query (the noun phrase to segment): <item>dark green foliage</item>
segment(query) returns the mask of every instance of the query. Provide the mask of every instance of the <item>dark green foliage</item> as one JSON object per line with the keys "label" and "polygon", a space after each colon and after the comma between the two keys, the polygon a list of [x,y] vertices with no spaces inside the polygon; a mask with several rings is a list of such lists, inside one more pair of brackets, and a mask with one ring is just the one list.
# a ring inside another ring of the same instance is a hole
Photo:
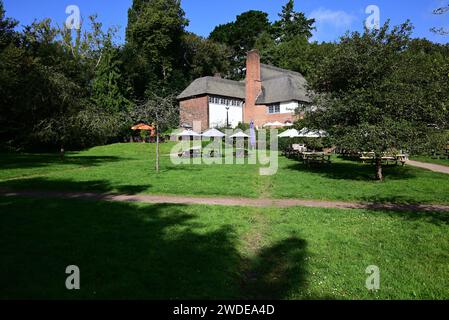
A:
{"label": "dark green foliage", "polygon": [[248,51],[254,48],[257,40],[260,35],[265,32],[271,32],[271,25],[268,19],[268,14],[260,11],[251,10],[236,17],[236,21],[226,24],[217,26],[211,33],[209,37],[212,40],[227,45],[232,51],[232,57],[231,61],[232,65],[232,78],[236,79],[240,79],[244,77],[244,73],[246,54]]}
{"label": "dark green foliage", "polygon": [[[449,97],[447,88],[449,83],[449,60],[447,55],[441,54],[445,49],[438,45],[418,40],[412,41],[410,37],[412,28],[409,22],[390,29],[388,22],[378,31],[366,31],[362,34],[356,32],[343,37],[340,43],[313,76],[310,80],[317,95],[315,103],[318,109],[308,113],[306,117],[311,127],[328,130],[335,144],[343,148],[355,151],[373,151],[378,159],[386,152],[393,150],[405,150],[412,152],[420,148],[443,129],[448,127],[448,119]],[[381,169],[378,162],[378,178],[382,178]]]}
{"label": "dark green foliage", "polygon": [[314,27],[315,19],[308,19],[303,12],[296,12],[294,9],[294,0],[289,0],[287,4],[283,6],[282,11],[279,15],[280,19],[273,24],[274,34],[277,41],[285,42],[299,36],[309,39],[312,37],[312,32],[315,28]]}
{"label": "dark green foliage", "polygon": [[119,125],[117,105],[125,101],[117,84],[116,66],[113,62],[111,55],[113,51],[111,43],[113,31],[103,32],[93,16],[91,20],[91,31],[83,36],[78,32],[53,27],[49,19],[27,25],[21,34],[17,35],[18,41],[12,41],[0,51],[1,110],[0,127],[1,147],[11,149],[31,148],[33,149],[47,147],[54,149],[64,147],[80,148],[106,142],[109,138],[115,136]]}
{"label": "dark green foliage", "polygon": [[205,39],[192,33],[188,33],[183,37],[184,51],[184,61],[189,70],[189,79],[193,80],[202,76],[220,74],[224,76],[228,75],[230,67],[231,52],[227,46],[223,44],[215,42],[209,39]]}
{"label": "dark green foliage", "polygon": [[175,0],[160,0],[140,1],[136,0],[130,10],[126,45],[122,47],[115,44],[116,27],[105,30],[95,16],[89,17],[90,26],[75,30],[56,27],[49,18],[26,26],[22,32],[15,32],[14,28],[18,23],[6,17],[2,2],[0,4],[0,147],[6,149],[79,148],[120,140],[122,136],[128,136],[137,110],[135,106],[156,96],[172,98],[194,78],[217,73],[229,75],[230,52],[226,46],[185,32],[184,28],[188,23],[179,2]]}
{"label": "dark green foliage", "polygon": [[122,81],[123,81],[120,68],[121,62],[119,59],[119,52],[117,48],[107,47],[95,72],[95,76],[92,87],[92,99],[96,106],[109,113],[127,112],[131,106],[131,102],[127,99],[122,91],[123,87]]}
{"label": "dark green foliage", "polygon": [[12,19],[5,16],[5,12],[3,4],[4,3],[0,0],[0,50],[3,49],[17,38],[17,34],[14,30],[14,29],[18,24],[18,22]]}
{"label": "dark green foliage", "polygon": [[181,89],[186,84],[183,80],[183,46],[182,41],[188,21],[181,7],[179,0],[135,0],[132,7],[127,14],[129,18],[126,33],[127,46],[132,53],[127,62],[131,65],[131,69],[139,68],[132,74],[132,81],[140,88],[135,93],[137,99],[142,100],[154,93],[161,95]]}
{"label": "dark green foliage", "polygon": [[236,79],[240,79],[244,77],[245,62],[246,54],[249,50],[256,48],[260,51],[262,62],[274,65],[306,74],[313,68],[312,63],[316,61],[317,56],[315,50],[318,45],[308,43],[314,29],[314,19],[307,19],[303,13],[294,11],[294,1],[290,0],[283,8],[279,16],[279,20],[271,24],[268,20],[268,14],[258,11],[249,11],[237,16],[236,21],[218,26],[212,31],[209,38],[217,42],[225,44],[231,49],[233,54],[232,65],[232,78]]}

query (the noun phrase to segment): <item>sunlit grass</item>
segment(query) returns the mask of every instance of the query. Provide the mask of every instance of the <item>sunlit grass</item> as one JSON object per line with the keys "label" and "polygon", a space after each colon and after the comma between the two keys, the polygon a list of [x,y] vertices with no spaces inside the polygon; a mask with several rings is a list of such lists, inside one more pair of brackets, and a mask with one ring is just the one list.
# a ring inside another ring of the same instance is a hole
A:
{"label": "sunlit grass", "polygon": [[385,167],[386,182],[380,183],[374,180],[374,169],[371,165],[341,160],[334,156],[331,166],[307,167],[298,161],[279,157],[279,169],[275,175],[266,177],[259,174],[259,166],[246,164],[242,165],[175,165],[170,160],[169,154],[173,144],[162,144],[161,171],[158,175],[155,171],[155,145],[137,143],[133,144],[117,144],[93,148],[86,151],[69,153],[63,163],[57,154],[32,154],[20,155],[2,154],[0,158],[0,187],[35,189],[132,193],[235,197],[294,198],[354,201],[412,203],[449,203],[449,176],[409,166]]}

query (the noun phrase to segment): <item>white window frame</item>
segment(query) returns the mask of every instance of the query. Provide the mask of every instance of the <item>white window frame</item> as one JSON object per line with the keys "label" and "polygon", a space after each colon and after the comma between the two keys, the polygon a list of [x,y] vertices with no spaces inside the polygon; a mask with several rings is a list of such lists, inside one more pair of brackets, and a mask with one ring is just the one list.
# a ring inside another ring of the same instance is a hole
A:
{"label": "white window frame", "polygon": [[272,104],[267,106],[267,113],[270,114],[280,114],[281,108],[280,109],[280,104]]}

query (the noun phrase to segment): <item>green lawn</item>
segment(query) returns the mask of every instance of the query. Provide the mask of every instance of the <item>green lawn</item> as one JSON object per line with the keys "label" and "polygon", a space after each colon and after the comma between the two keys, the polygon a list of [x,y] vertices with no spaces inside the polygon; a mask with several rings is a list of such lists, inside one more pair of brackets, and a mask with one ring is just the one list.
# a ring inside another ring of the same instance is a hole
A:
{"label": "green lawn", "polygon": [[[0,266],[1,299],[19,298],[24,299],[95,299],[114,298],[160,299],[169,298],[196,299],[200,298],[349,299],[449,299],[449,216],[445,214],[426,214],[302,208],[278,209],[235,208],[212,206],[148,205],[132,203],[117,203],[97,201],[10,198],[0,197],[0,252],[2,259]],[[79,266],[81,273],[81,291],[69,291],[65,289],[65,267],[73,264]],[[381,273],[381,289],[377,292],[370,292],[365,287],[365,269],[370,265],[378,265]]]}
{"label": "green lawn", "polygon": [[335,157],[331,166],[316,168],[308,168],[296,161],[279,156],[279,169],[277,175],[266,177],[260,176],[257,165],[173,165],[168,155],[173,144],[162,144],[162,173],[156,174],[154,170],[154,145],[144,144],[117,144],[108,146],[94,148],[86,151],[69,153],[63,164],[57,155],[40,154],[22,155],[0,154],[0,187],[27,189],[116,192],[128,193],[173,194],[204,196],[223,196],[319,199],[325,200],[364,201],[411,203],[449,203],[449,176],[413,167],[390,167],[385,169],[386,181],[382,183],[372,180],[374,169],[370,165],[341,160]]}
{"label": "green lawn", "polygon": [[[0,252],[2,259],[0,266],[0,298],[101,299],[105,298],[182,299],[214,298],[332,299],[449,299],[449,214],[298,208],[285,209],[206,206],[157,205],[80,200],[34,199],[0,197]],[[172,144],[163,144],[162,170],[159,175],[154,172],[154,144],[117,144],[69,154],[63,163],[56,154],[0,154],[0,188],[14,188],[30,190],[57,190],[210,196],[233,196],[259,198],[294,198],[375,201],[391,201],[405,203],[449,203],[449,176],[411,167],[391,167],[386,169],[386,183],[372,181],[373,167],[335,158],[331,167],[307,168],[295,161],[279,157],[279,170],[275,176],[260,176],[257,165],[173,165],[168,157]],[[81,291],[65,290],[65,267],[74,264],[81,268]],[[381,291],[371,292],[365,288],[365,269],[370,265],[377,265],[381,271]]]}
{"label": "green lawn", "polygon": [[413,160],[424,162],[437,164],[442,165],[449,166],[449,159],[435,159],[429,156],[415,156],[410,158]]}

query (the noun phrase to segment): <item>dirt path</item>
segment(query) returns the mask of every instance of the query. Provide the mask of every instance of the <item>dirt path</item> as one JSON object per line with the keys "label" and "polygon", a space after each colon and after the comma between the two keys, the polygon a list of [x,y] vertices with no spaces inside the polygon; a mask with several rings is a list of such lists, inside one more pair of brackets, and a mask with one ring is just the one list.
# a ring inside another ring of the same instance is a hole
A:
{"label": "dirt path", "polygon": [[430,170],[436,172],[440,173],[449,174],[449,167],[447,166],[429,163],[420,162],[411,160],[410,160],[406,163],[409,165],[413,166]]}
{"label": "dirt path", "polygon": [[16,191],[0,189],[0,196],[7,196],[11,197],[15,196],[24,197],[50,198],[73,199],[86,199],[125,202],[136,202],[156,204],[160,204],[164,203],[171,204],[198,205],[238,206],[261,207],[271,207],[286,208],[298,206],[307,207],[344,209],[366,209],[379,210],[410,211],[445,212],[449,212],[449,205],[432,205],[418,204],[414,205],[402,204],[374,203],[343,202],[339,201],[326,201],[314,200],[292,199],[260,199],[238,198],[218,198],[196,197],[179,196],[157,195],[138,195],[108,194],[81,192],[36,191]]}

